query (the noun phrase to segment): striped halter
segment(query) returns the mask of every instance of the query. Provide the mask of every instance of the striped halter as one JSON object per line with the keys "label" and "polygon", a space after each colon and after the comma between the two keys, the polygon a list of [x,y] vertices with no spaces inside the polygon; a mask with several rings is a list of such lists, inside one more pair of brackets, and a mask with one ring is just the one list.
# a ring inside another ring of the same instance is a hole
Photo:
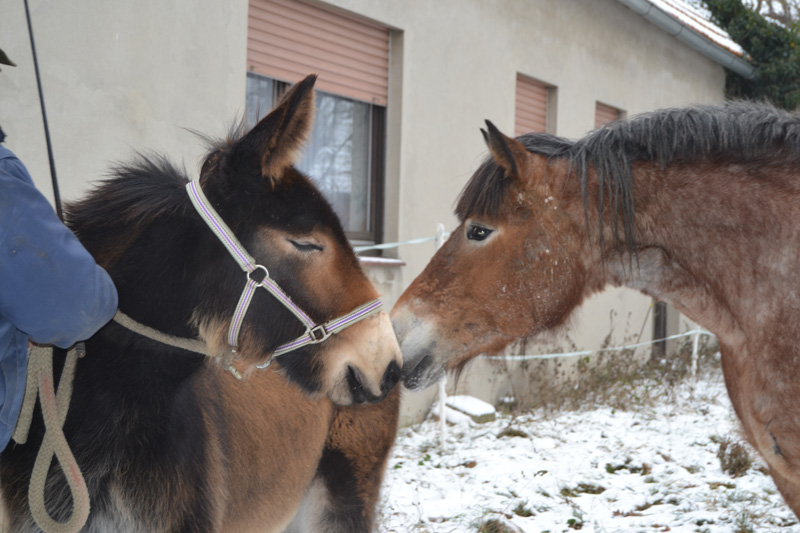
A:
{"label": "striped halter", "polygon": [[329,337],[381,310],[383,305],[380,299],[373,300],[355,309],[351,312],[323,324],[317,324],[299,307],[290,298],[269,275],[268,269],[259,263],[247,252],[208,201],[197,181],[190,181],[186,187],[193,205],[201,217],[223,244],[240,267],[246,274],[246,284],[233,315],[226,339],[234,354],[238,346],[238,336],[245,316],[257,288],[265,288],[298,319],[305,325],[306,330],[300,337],[276,348],[268,361],[256,366],[260,368],[266,368],[271,364],[274,358],[307,345],[323,342]]}

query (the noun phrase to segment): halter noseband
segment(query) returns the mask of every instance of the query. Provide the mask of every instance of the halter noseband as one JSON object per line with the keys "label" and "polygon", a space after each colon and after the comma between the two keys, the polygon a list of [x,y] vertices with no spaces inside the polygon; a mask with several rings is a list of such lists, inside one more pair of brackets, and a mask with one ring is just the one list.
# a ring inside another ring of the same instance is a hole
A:
{"label": "halter noseband", "polygon": [[271,364],[274,358],[307,345],[323,342],[327,338],[381,310],[383,305],[379,298],[371,301],[342,316],[322,324],[317,324],[299,307],[290,298],[269,275],[268,269],[259,263],[247,252],[208,201],[197,181],[190,181],[186,187],[192,203],[201,217],[223,244],[240,267],[247,275],[247,281],[232,318],[227,337],[232,353],[236,352],[239,333],[245,316],[256,290],[260,287],[266,289],[298,319],[305,325],[306,329],[303,335],[277,348],[266,363],[258,364],[256,368],[266,368]]}

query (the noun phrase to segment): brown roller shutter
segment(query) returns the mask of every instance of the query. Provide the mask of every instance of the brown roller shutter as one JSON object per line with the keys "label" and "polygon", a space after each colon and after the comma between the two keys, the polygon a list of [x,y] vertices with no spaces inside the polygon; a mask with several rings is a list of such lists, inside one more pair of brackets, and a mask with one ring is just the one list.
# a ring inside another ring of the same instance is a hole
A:
{"label": "brown roller shutter", "polygon": [[382,106],[387,104],[388,83],[389,30],[371,22],[296,0],[249,0],[248,43],[248,67],[250,71],[293,84],[312,72],[319,75],[316,88],[323,91]]}
{"label": "brown roller shutter", "polygon": [[596,101],[595,128],[600,128],[605,125],[620,118],[620,111],[616,108],[597,102]]}
{"label": "brown roller shutter", "polygon": [[516,84],[515,123],[515,136],[531,132],[545,132],[547,124],[547,104],[548,86],[532,79],[518,74]]}

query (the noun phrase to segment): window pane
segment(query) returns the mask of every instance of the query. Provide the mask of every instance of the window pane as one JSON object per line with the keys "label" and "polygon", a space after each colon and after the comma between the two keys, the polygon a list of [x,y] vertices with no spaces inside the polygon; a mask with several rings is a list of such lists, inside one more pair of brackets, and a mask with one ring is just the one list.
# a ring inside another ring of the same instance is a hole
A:
{"label": "window pane", "polygon": [[248,127],[252,127],[271,110],[274,104],[274,92],[276,89],[276,82],[269,78],[252,74],[247,74],[246,99],[246,120]]}
{"label": "window pane", "polygon": [[[331,204],[341,220],[345,231],[360,238],[366,233],[373,233],[371,206],[371,183],[370,176],[372,137],[371,127],[372,105],[317,91],[316,96],[317,111],[312,132],[301,161],[296,165],[298,169],[310,176]],[[277,92],[287,84],[263,76],[247,74],[246,114],[247,123],[251,127],[277,103]]]}
{"label": "window pane", "polygon": [[353,232],[370,232],[369,221],[370,182],[369,177],[370,147],[370,105],[317,91],[317,113],[313,130],[303,158],[297,167],[312,178],[332,205],[339,216],[346,231]]}

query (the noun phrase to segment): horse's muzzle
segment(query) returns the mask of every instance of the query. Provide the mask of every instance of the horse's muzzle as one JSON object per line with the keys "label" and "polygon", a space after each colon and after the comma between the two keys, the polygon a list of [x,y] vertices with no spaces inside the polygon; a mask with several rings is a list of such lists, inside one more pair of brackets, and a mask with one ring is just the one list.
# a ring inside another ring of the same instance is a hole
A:
{"label": "horse's muzzle", "polygon": [[443,360],[436,355],[439,347],[438,337],[432,324],[417,317],[407,309],[396,307],[392,313],[392,322],[403,357],[403,370],[401,378],[408,389],[423,389],[437,382],[440,378],[444,371]]}
{"label": "horse's muzzle", "polygon": [[381,381],[381,391],[380,395],[374,395],[364,388],[360,372],[352,366],[348,366],[347,379],[348,386],[351,392],[353,403],[377,403],[384,399],[386,396],[399,381],[401,376],[401,369],[397,362],[391,361],[386,370]]}

